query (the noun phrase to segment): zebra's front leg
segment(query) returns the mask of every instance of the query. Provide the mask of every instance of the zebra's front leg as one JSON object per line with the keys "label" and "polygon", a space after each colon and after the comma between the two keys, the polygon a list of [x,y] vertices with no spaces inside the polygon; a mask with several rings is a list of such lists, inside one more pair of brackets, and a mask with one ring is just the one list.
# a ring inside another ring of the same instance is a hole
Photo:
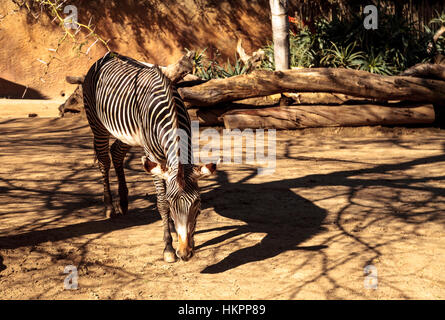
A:
{"label": "zebra's front leg", "polygon": [[117,139],[111,146],[110,151],[112,158],[114,168],[118,179],[119,185],[119,197],[120,199],[118,209],[119,207],[120,214],[125,215],[128,211],[128,189],[126,183],[125,175],[124,170],[124,159],[128,151],[130,150],[131,146],[124,143]]}
{"label": "zebra's front leg", "polygon": [[176,254],[173,248],[172,243],[172,238],[170,230],[171,221],[169,213],[169,208],[167,200],[165,198],[165,184],[163,180],[154,176],[154,181],[157,192],[157,204],[158,210],[161,216],[163,227],[163,238],[165,245],[163,253],[163,257],[164,261],[171,263],[176,261]]}
{"label": "zebra's front leg", "polygon": [[94,147],[98,161],[100,170],[102,174],[103,178],[104,194],[104,204],[105,206],[104,213],[107,218],[111,218],[116,216],[114,208],[112,202],[112,197],[110,189],[109,178],[109,171],[111,164],[109,154],[109,136],[103,136],[94,134]]}

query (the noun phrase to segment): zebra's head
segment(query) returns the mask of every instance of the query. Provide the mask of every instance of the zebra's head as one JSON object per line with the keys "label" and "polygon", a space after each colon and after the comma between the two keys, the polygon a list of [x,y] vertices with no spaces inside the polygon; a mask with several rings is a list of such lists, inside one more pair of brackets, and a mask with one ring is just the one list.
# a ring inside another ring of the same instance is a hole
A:
{"label": "zebra's head", "polygon": [[187,261],[193,256],[194,246],[194,236],[196,221],[201,209],[201,202],[198,184],[198,180],[214,173],[216,169],[216,164],[212,163],[203,165],[181,164],[174,168],[167,168],[149,160],[145,155],[142,159],[143,166],[146,171],[165,180],[166,190],[166,199],[168,203],[170,211],[170,215],[174,222],[176,231],[178,236],[178,244],[176,254],[180,259]]}

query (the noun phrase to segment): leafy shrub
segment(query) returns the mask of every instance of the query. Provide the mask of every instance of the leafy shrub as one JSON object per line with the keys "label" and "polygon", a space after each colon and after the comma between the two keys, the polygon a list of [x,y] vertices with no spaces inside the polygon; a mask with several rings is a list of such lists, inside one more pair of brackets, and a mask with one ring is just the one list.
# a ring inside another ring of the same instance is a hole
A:
{"label": "leafy shrub", "polygon": [[[445,36],[440,36],[436,43],[433,43],[434,31],[428,26],[445,26],[445,12],[440,14],[436,11],[436,17],[420,32],[406,18],[380,12],[378,30],[366,30],[363,26],[363,16],[357,15],[342,19],[335,18],[330,21],[323,18],[316,20],[311,28],[306,26],[301,28],[295,33],[291,31],[289,39],[290,51],[290,67],[326,67],[349,68],[363,70],[373,73],[385,75],[395,75],[418,63],[430,61],[437,53],[445,54]],[[233,66],[229,59],[223,67],[217,61],[218,56],[211,60],[206,58],[205,49],[196,54],[194,73],[204,79],[224,78],[246,73],[246,67],[242,61],[236,57]],[[268,43],[263,49],[265,56],[261,64],[260,69],[275,70],[273,43]]]}
{"label": "leafy shrub", "polygon": [[[357,14],[342,20],[335,18],[331,21],[322,18],[315,21],[313,28],[303,27],[296,33],[290,32],[290,59],[291,67],[337,67],[359,69],[379,74],[390,75],[396,74],[418,63],[428,61],[437,53],[445,54],[445,40],[443,36],[433,45],[434,32],[426,25],[421,33],[405,17],[390,15],[380,11],[379,16],[379,26],[377,30],[366,30],[363,26],[363,17]],[[266,52],[266,57],[262,64],[264,69],[274,69],[273,52],[273,44],[269,44],[262,49]],[[430,25],[445,26],[445,13],[440,14],[436,12],[437,17],[431,20]]]}
{"label": "leafy shrub", "polygon": [[394,73],[394,72],[393,68],[386,63],[384,54],[381,52],[375,54],[373,50],[371,50],[371,52],[364,57],[360,64],[360,69],[366,71],[373,73],[384,75],[390,75]]}
{"label": "leafy shrub", "polygon": [[[228,58],[226,65],[222,66],[218,63],[217,59],[220,55],[217,51],[215,59],[208,59],[205,54],[206,49],[200,51],[196,51],[194,58],[193,74],[196,75],[202,79],[206,80],[222,78],[226,78],[247,73],[247,66],[235,55],[235,62],[233,66]],[[187,53],[191,50],[186,49]]]}
{"label": "leafy shrub", "polygon": [[355,51],[356,44],[355,42],[343,47],[339,47],[334,43],[332,43],[332,47],[325,50],[325,57],[321,58],[320,62],[322,66],[332,66],[338,68],[359,68],[363,64],[364,56],[364,52],[360,51]]}

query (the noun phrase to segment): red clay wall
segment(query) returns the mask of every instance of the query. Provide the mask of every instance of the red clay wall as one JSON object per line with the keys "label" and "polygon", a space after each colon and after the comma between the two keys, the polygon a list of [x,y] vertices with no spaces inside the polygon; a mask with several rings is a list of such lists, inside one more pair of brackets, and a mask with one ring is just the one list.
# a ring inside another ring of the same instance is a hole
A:
{"label": "red clay wall", "polygon": [[[222,53],[221,58],[234,57],[238,37],[243,38],[243,45],[248,53],[257,49],[271,39],[271,33],[268,0],[224,0],[185,0],[181,1],[165,0],[140,0],[104,1],[71,0],[66,4],[74,4],[78,9],[78,21],[87,24],[91,17],[98,34],[108,41],[112,50],[142,60],[163,65],[173,62],[181,56],[185,48],[194,49],[207,49],[208,54],[215,54],[217,48]],[[26,98],[42,97],[57,98],[74,90],[74,86],[64,82],[65,75],[80,75],[85,73],[94,61],[106,52],[103,46],[94,45],[88,57],[75,52],[72,40],[67,39],[56,54],[49,50],[56,47],[63,34],[62,29],[47,16],[43,15],[36,19],[24,8],[20,8],[11,0],[0,0],[0,96],[21,97],[27,86]],[[82,50],[85,51],[94,39],[89,37]],[[37,59],[47,62],[51,61],[48,68]],[[86,34],[78,34],[78,41],[82,40]],[[55,55],[55,59],[50,60],[51,55]]]}

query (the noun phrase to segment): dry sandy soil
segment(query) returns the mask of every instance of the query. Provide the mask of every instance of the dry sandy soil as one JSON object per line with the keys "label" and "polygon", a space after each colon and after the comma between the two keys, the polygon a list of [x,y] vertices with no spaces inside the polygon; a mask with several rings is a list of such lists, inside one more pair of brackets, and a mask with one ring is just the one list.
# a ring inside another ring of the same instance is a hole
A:
{"label": "dry sandy soil", "polygon": [[[109,221],[102,218],[102,191],[99,171],[94,164],[91,135],[85,120],[75,116],[62,119],[0,119],[0,298],[7,299],[369,299],[445,299],[445,240],[444,236],[445,210],[444,168],[445,160],[445,131],[432,128],[343,128],[282,131],[277,134],[277,169],[274,175],[258,175],[255,166],[222,164],[217,175],[201,182],[203,208],[197,227],[195,256],[190,262],[165,263],[162,259],[163,244],[161,222],[155,207],[156,200],[151,178],[142,171],[139,161],[141,150],[134,149],[128,158],[126,170],[131,199],[129,216]],[[64,290],[64,267],[75,265],[79,273],[79,290]],[[378,289],[365,289],[364,267],[372,264],[377,269]]]}

